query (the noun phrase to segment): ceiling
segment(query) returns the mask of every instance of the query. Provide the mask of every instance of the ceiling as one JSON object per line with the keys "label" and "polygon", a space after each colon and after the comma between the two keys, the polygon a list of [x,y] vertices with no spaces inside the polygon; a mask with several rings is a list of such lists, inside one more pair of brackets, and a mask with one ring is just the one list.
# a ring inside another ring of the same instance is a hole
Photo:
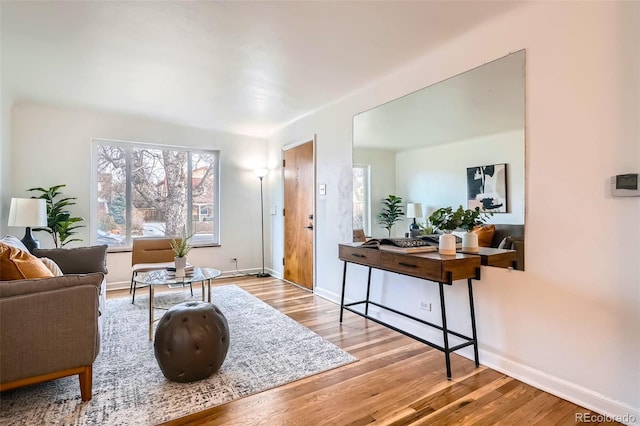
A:
{"label": "ceiling", "polygon": [[517,2],[473,1],[353,1],[278,2],[158,1],[1,1],[1,90],[16,102],[23,101],[135,115],[190,126],[264,137],[285,124],[350,93],[468,30],[517,6]]}

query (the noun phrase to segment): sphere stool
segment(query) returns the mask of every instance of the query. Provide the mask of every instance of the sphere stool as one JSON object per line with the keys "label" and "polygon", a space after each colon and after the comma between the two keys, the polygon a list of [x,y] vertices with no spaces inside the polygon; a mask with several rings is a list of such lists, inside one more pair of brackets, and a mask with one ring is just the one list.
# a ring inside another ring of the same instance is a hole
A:
{"label": "sphere stool", "polygon": [[218,370],[224,361],[229,347],[229,330],[227,320],[220,310],[213,304],[205,302],[190,301],[178,304],[170,308],[160,320],[155,333],[154,350],[155,357],[161,370],[166,378],[175,382],[190,382],[207,378]]}

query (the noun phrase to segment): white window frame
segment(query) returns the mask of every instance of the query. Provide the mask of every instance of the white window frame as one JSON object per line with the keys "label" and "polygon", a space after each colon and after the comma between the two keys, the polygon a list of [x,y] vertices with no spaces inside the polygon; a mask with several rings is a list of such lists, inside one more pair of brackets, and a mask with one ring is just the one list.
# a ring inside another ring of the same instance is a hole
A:
{"label": "white window frame", "polygon": [[352,169],[362,169],[363,171],[364,198],[363,202],[364,206],[363,217],[363,228],[366,235],[371,235],[371,192],[370,194],[371,187],[370,183],[371,175],[371,171],[370,173],[371,166],[367,164],[354,164]]}
{"label": "white window frame", "polygon": [[[221,225],[220,210],[220,178],[221,174],[220,167],[220,150],[212,150],[200,149],[182,146],[154,144],[139,142],[94,138],[92,142],[91,181],[91,238],[92,244],[96,244],[98,225],[97,221],[98,201],[98,177],[97,173],[98,147],[102,145],[114,146],[126,148],[136,148],[183,151],[188,153],[188,182],[192,182],[191,153],[203,153],[212,154],[215,158],[213,195],[214,199],[214,237],[211,241],[193,243],[194,247],[220,246],[220,233]],[[108,252],[120,251],[130,251],[132,246],[131,225],[131,198],[130,183],[127,183],[126,203],[127,207],[126,242],[124,246],[116,247],[109,246]],[[190,183],[187,189],[187,218],[192,218],[192,202],[191,185]],[[127,164],[127,181],[130,182],[130,168]],[[191,227],[191,220],[188,220],[188,226]]]}

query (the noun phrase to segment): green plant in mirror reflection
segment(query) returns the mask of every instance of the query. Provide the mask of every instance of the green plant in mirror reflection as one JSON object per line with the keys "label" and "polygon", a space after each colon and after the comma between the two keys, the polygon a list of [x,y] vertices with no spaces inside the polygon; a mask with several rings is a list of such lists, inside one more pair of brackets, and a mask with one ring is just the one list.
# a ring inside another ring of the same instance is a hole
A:
{"label": "green plant in mirror reflection", "polygon": [[384,228],[388,230],[389,237],[391,237],[391,231],[394,224],[404,216],[404,213],[402,209],[402,198],[390,194],[387,198],[383,199],[383,207],[382,211],[378,215],[379,222]]}

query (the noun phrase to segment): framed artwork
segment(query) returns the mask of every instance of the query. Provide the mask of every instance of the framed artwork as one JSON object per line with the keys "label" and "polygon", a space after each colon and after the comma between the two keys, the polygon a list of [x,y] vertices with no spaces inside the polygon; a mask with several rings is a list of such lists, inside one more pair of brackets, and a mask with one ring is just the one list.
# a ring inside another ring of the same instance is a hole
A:
{"label": "framed artwork", "polygon": [[467,168],[467,192],[468,208],[472,209],[476,207],[497,213],[508,213],[507,187],[506,182],[507,164],[494,164]]}

